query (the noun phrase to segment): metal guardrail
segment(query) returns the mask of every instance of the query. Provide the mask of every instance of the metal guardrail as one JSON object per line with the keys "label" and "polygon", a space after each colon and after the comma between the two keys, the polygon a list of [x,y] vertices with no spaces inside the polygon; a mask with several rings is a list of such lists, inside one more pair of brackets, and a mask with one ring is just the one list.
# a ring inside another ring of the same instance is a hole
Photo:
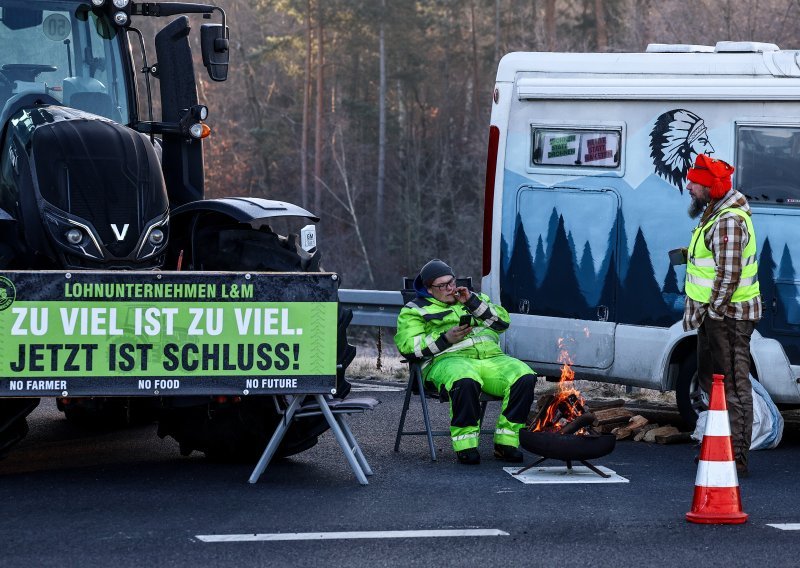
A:
{"label": "metal guardrail", "polygon": [[395,327],[400,310],[404,304],[401,293],[396,291],[347,289],[339,289],[339,302],[342,307],[352,309],[353,315],[352,325],[388,327]]}

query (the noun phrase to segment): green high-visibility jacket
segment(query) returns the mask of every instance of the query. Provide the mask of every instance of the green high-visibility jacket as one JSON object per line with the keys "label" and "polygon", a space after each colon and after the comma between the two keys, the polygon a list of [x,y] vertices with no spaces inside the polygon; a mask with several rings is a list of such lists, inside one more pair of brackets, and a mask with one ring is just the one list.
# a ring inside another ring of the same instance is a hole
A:
{"label": "green high-visibility jacket", "polygon": [[[429,362],[434,358],[450,356],[470,347],[475,349],[474,353],[479,357],[487,357],[502,353],[499,344],[499,334],[508,328],[510,321],[507,311],[499,305],[492,304],[486,295],[473,293],[465,304],[458,303],[449,305],[432,298],[417,297],[402,308],[398,317],[397,332],[394,339],[401,354],[412,360]],[[473,318],[473,331],[461,341],[455,344],[450,344],[444,334],[454,326],[458,326],[460,317],[469,313]]]}
{"label": "green high-visibility jacket", "polygon": [[739,215],[745,222],[749,237],[747,244],[742,252],[742,270],[739,282],[732,296],[730,301],[734,303],[747,301],[759,295],[760,291],[758,279],[758,266],[756,258],[756,237],[750,214],[738,208],[726,208],[717,213],[702,226],[697,227],[693,233],[688,252],[685,288],[687,296],[696,301],[706,303],[710,300],[717,269],[712,251],[705,244],[705,234],[714,224],[721,215],[730,212]]}

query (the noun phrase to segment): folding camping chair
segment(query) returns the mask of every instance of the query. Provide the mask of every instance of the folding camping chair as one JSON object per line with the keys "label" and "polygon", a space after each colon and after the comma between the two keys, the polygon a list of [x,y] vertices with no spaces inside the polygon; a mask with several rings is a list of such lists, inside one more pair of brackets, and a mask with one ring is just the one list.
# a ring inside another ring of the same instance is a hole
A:
{"label": "folding camping chair", "polygon": [[[417,436],[426,435],[432,461],[437,461],[436,451],[433,441],[433,436],[450,436],[449,430],[433,430],[430,421],[427,399],[435,399],[441,402],[447,402],[447,398],[442,398],[441,393],[437,392],[430,384],[426,385],[423,379],[420,361],[406,361],[409,367],[409,377],[405,392],[404,402],[395,442],[394,451],[398,453],[402,436]],[[419,431],[404,431],[405,422],[410,404],[412,394],[419,395],[422,411],[425,430]],[[488,402],[502,401],[502,398],[482,392],[480,396],[480,422],[482,425]],[[402,292],[404,303],[412,300],[418,295],[413,286],[413,278],[404,278],[404,286]],[[465,286],[472,291],[472,283],[471,278],[460,278],[456,280],[458,286]],[[485,434],[494,434],[494,430],[481,430]]]}
{"label": "folding camping chair", "polygon": [[[283,408],[278,404],[277,397],[273,397],[277,410],[283,416],[267,446],[249,478],[250,483],[256,483],[271,461],[292,421],[314,416],[324,415],[360,485],[368,485],[367,477],[373,473],[344,416],[372,410],[380,403],[377,399],[367,397],[341,400],[322,394],[310,395],[300,394],[288,398],[292,401],[287,408]],[[316,402],[302,405],[307,396],[313,396]]]}

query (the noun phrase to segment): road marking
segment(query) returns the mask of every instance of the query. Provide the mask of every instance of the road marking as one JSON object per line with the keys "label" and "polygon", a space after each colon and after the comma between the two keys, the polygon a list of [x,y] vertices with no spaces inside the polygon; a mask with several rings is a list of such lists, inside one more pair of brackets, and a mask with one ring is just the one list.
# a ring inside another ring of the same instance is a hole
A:
{"label": "road marking", "polygon": [[786,523],[780,524],[768,524],[767,526],[773,527],[782,530],[787,531],[800,530],[800,523]]}
{"label": "road marking", "polygon": [[275,533],[253,534],[207,535],[195,535],[200,541],[209,543],[220,542],[285,541],[312,540],[377,539],[404,538],[456,537],[473,536],[508,536],[509,533],[496,529],[443,529],[439,530],[415,530],[328,532],[306,533]]}
{"label": "road marking", "polygon": [[375,384],[361,383],[353,382],[351,391],[354,392],[397,392],[404,391],[406,388],[387,385],[379,385]]}

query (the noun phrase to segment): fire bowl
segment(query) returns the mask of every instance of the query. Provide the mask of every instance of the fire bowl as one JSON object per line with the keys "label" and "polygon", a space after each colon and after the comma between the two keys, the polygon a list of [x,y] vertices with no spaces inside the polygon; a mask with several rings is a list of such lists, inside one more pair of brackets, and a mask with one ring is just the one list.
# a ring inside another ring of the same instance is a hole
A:
{"label": "fire bowl", "polygon": [[548,432],[533,432],[523,429],[520,433],[520,444],[522,448],[543,458],[554,459],[565,461],[582,461],[602,457],[612,452],[615,447],[616,437],[612,434],[586,435],[563,434]]}

